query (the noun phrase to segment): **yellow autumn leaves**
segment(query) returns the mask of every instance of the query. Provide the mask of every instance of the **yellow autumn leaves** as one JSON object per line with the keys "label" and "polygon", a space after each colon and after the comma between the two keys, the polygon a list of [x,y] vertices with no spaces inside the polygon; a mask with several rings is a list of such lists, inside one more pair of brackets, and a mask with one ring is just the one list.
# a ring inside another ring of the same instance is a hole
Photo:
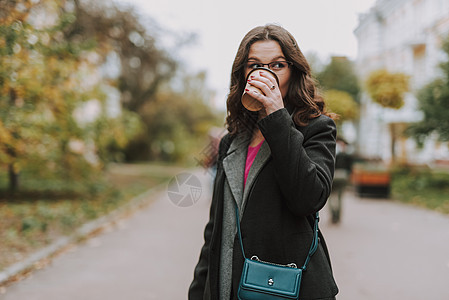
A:
{"label": "yellow autumn leaves", "polygon": [[354,120],[358,118],[359,112],[359,107],[353,98],[348,92],[332,89],[324,92],[324,96],[328,110],[338,115],[339,116],[338,121],[341,122]]}
{"label": "yellow autumn leaves", "polygon": [[381,69],[371,73],[366,81],[366,89],[369,95],[373,101],[381,105],[381,106],[390,108],[397,109],[401,108],[404,104],[404,97],[405,93],[409,90],[409,80],[410,76],[402,73],[391,73],[385,69]]}

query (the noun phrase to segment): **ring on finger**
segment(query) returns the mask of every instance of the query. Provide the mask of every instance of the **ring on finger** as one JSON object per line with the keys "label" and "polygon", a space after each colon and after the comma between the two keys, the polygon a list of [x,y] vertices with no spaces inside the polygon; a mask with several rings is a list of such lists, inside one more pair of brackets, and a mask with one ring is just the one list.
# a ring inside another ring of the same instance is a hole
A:
{"label": "ring on finger", "polygon": [[272,85],[270,89],[273,90],[275,89],[275,85]]}

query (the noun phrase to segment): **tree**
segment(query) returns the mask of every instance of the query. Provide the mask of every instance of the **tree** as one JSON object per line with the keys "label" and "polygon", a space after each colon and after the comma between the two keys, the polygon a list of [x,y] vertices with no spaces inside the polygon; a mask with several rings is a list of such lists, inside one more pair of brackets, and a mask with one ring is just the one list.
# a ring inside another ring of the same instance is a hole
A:
{"label": "tree", "polygon": [[405,93],[409,91],[409,76],[405,74],[401,73],[391,73],[384,69],[373,71],[368,77],[366,84],[367,91],[372,100],[377,103],[384,107],[390,108],[397,109],[401,108],[404,104],[404,97]]}
{"label": "tree", "polygon": [[206,75],[203,71],[196,74],[187,74],[181,73],[176,76],[179,80],[177,88],[167,86],[157,93],[152,101],[145,104],[140,110],[140,114],[145,125],[145,131],[137,138],[132,141],[126,153],[128,155],[127,160],[144,160],[153,159],[169,161],[180,161],[192,158],[192,153],[199,152],[198,146],[200,145],[199,140],[205,137],[208,131],[212,125],[217,125],[218,117],[212,112],[208,103],[213,97],[213,93],[207,87],[205,83]]}
{"label": "tree", "polygon": [[442,72],[442,76],[429,83],[420,90],[417,95],[419,109],[423,112],[423,118],[420,122],[410,125],[406,132],[408,134],[413,137],[421,144],[433,133],[435,133],[439,141],[449,141],[449,57],[449,36],[444,40],[442,48],[447,59],[440,64],[440,68]]}
{"label": "tree", "polygon": [[90,98],[100,97],[95,87],[78,90],[82,80],[80,72],[72,72],[81,69],[87,71],[90,67],[86,60],[82,58],[81,52],[87,49],[88,45],[83,43],[71,44],[65,44],[57,33],[70,21],[70,16],[64,15],[59,19],[46,20],[49,24],[41,25],[37,19],[29,16],[32,10],[44,9],[51,13],[57,8],[48,2],[36,4],[31,1],[22,0],[7,3],[0,20],[0,40],[2,44],[0,48],[0,100],[0,120],[2,132],[5,139],[1,141],[2,145],[2,162],[9,164],[10,190],[15,191],[18,185],[18,172],[20,168],[33,161],[38,161],[47,156],[58,157],[62,166],[67,167],[72,160],[70,156],[70,151],[66,151],[71,137],[79,137],[81,132],[70,114],[77,102]]}
{"label": "tree", "polygon": [[[216,118],[207,104],[212,95],[205,85],[205,74],[179,75],[178,62],[156,42],[156,30],[150,33],[148,27],[142,25],[132,9],[122,10],[104,1],[52,0],[19,0],[15,1],[0,1],[0,165],[8,165],[11,191],[16,190],[19,184],[18,175],[21,169],[33,169],[36,176],[93,181],[92,177],[99,175],[108,161],[129,158],[161,158],[169,160],[176,160],[185,158]],[[112,89],[118,92],[121,104],[121,111],[112,115],[108,111],[109,92]],[[116,63],[119,67],[114,76],[109,76],[103,69]]]}
{"label": "tree", "polygon": [[[176,156],[172,152],[171,137],[160,138],[158,130],[154,126],[157,122],[148,119],[148,107],[153,106],[151,111],[158,107],[161,111],[157,113],[153,116],[165,123],[162,119],[164,107],[160,105],[161,98],[166,99],[166,103],[162,105],[173,106],[183,106],[186,99],[182,94],[176,94],[176,98],[170,99],[159,94],[175,96],[170,85],[171,81],[176,79],[175,77],[179,69],[179,64],[168,51],[164,50],[155,39],[159,30],[150,16],[145,18],[147,26],[143,25],[134,9],[130,8],[120,8],[106,1],[85,1],[73,0],[76,20],[65,34],[68,40],[76,39],[80,37],[94,39],[105,61],[113,57],[120,66],[117,77],[112,79],[119,90],[122,108],[138,114],[143,121],[144,129],[125,147],[124,156],[127,161],[160,158],[158,155],[154,155],[155,151],[163,154],[164,160],[180,156],[178,151]],[[193,35],[189,35],[179,39],[179,46],[189,40]],[[162,86],[166,88],[164,92],[158,93]],[[184,118],[171,120],[176,123]],[[170,131],[170,134],[178,134],[178,131]],[[158,139],[160,143],[153,142]],[[174,127],[171,123],[169,128]],[[160,151],[155,149],[166,149]],[[169,152],[173,154],[164,155]]]}
{"label": "tree", "polygon": [[326,100],[326,104],[330,111],[338,115],[340,117],[336,122],[340,124],[345,121],[352,121],[358,118],[359,111],[357,103],[354,100],[352,96],[348,93],[343,91],[335,90],[329,90],[324,92],[324,96]]}
{"label": "tree", "polygon": [[326,90],[338,90],[346,92],[351,95],[354,100],[358,103],[358,99],[360,90],[358,79],[356,74],[354,70],[353,63],[345,57],[332,57],[330,62],[322,71],[317,74],[317,78],[321,86]]}
{"label": "tree", "polygon": [[[404,105],[404,99],[405,93],[409,91],[409,76],[400,72],[392,73],[384,69],[379,69],[381,70],[374,71],[369,75],[366,81],[366,88],[369,95],[374,102],[386,108],[399,109]],[[393,161],[397,161],[396,144],[398,138],[403,145],[402,149],[405,149],[404,128],[404,124],[400,122],[401,123],[390,123],[389,125],[391,142],[391,152]],[[405,162],[405,153],[404,151],[400,157],[401,163]]]}
{"label": "tree", "polygon": [[[92,131],[87,123],[83,125],[76,117],[76,112],[88,102],[95,101],[101,108],[105,106],[106,96],[102,88],[98,71],[101,62],[98,58],[95,40],[81,38],[65,39],[65,34],[76,20],[76,16],[67,9],[67,1],[41,1],[19,0],[15,1],[2,2],[0,15],[0,163],[9,165],[10,191],[15,191],[18,187],[18,173],[22,167],[33,168],[42,176],[47,175],[56,177],[86,179],[97,174],[102,162],[94,159],[102,149],[102,143],[95,144],[96,136],[107,136],[122,124],[126,124],[128,115],[117,116],[114,121],[96,131]],[[120,134],[122,140],[129,137],[123,130]]]}
{"label": "tree", "polygon": [[327,107],[333,112],[339,115],[340,119],[336,122],[339,128],[339,134],[344,135],[342,123],[346,121],[352,122],[356,126],[358,115],[359,105],[358,101],[359,91],[360,90],[358,80],[354,70],[353,63],[345,57],[332,57],[330,62],[317,74],[317,78],[321,86],[324,90],[324,95]]}
{"label": "tree", "polygon": [[[85,1],[73,0],[75,20],[65,33],[66,40],[91,39],[96,41],[98,50],[100,50],[104,59],[115,55],[118,59],[120,64],[120,72],[118,79],[117,86],[121,93],[121,101],[124,108],[136,113],[148,101],[152,101],[159,87],[173,78],[178,66],[177,61],[166,51],[159,47],[156,38],[156,26],[152,26],[154,32],[150,33],[148,27],[143,25],[133,8],[121,9],[106,1]],[[151,17],[146,17],[147,22],[151,21]]]}
{"label": "tree", "polygon": [[412,125],[407,129],[407,133],[414,137],[421,145],[429,135],[436,132],[437,138],[441,141],[449,141],[449,82],[445,79],[441,78],[433,81],[420,90],[417,95],[419,108],[423,113],[423,120]]}
{"label": "tree", "polygon": [[[129,115],[138,115],[143,122],[143,128],[124,149],[124,158],[129,161],[134,160],[157,159],[178,160],[186,156],[199,132],[192,132],[191,128],[204,127],[201,112],[213,119],[213,114],[205,102],[211,98],[205,83],[205,74],[201,73],[192,75],[182,74],[181,65],[173,56],[172,52],[161,47],[157,37],[161,30],[151,17],[145,16],[145,25],[134,8],[120,8],[109,1],[100,0],[92,1],[66,0],[74,4],[65,9],[74,14],[76,18],[64,32],[64,36],[68,41],[85,40],[93,40],[96,44],[96,49],[103,61],[109,64],[111,58],[120,66],[118,74],[109,80],[119,89],[122,108]],[[120,156],[120,150],[110,154],[111,149],[122,149],[117,143],[98,135],[97,143],[101,145],[110,144],[108,149],[99,153],[101,157]],[[192,40],[193,33],[177,38],[179,48]],[[103,128],[105,123],[99,123],[95,128]],[[185,128],[189,128],[184,137],[182,133]],[[133,125],[137,122],[127,122]]]}

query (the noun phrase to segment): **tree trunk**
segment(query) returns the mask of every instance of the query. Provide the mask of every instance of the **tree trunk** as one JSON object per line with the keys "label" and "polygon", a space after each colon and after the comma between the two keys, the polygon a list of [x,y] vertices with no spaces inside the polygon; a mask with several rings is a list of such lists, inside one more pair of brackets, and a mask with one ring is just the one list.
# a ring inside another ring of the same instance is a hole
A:
{"label": "tree trunk", "polygon": [[13,193],[17,191],[19,184],[19,177],[18,172],[17,172],[15,167],[14,166],[12,163],[8,165],[9,183],[9,191]]}

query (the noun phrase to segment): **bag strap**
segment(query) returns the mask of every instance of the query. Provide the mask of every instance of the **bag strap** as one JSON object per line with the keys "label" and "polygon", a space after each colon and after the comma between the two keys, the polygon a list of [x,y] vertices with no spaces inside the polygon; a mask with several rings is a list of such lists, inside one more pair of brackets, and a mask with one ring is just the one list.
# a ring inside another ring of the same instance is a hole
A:
{"label": "bag strap", "polygon": [[319,212],[316,212],[314,216],[313,236],[312,242],[310,247],[308,255],[304,264],[302,268],[304,272],[305,270],[306,272],[307,266],[312,256],[316,251],[318,247],[319,240],[320,240],[318,236],[319,230],[319,225],[318,227],[319,219]]}
{"label": "bag strap", "polygon": [[[319,239],[318,235],[319,229],[318,225],[319,221],[319,212],[316,212],[314,218],[313,233],[313,237],[311,245],[306,259],[303,266],[300,268],[304,271],[306,271],[309,262],[312,256],[316,251],[318,247]],[[240,224],[239,215],[239,211],[237,203],[234,200],[236,217],[237,230],[239,238],[241,249],[244,259],[246,259],[242,238]]]}

